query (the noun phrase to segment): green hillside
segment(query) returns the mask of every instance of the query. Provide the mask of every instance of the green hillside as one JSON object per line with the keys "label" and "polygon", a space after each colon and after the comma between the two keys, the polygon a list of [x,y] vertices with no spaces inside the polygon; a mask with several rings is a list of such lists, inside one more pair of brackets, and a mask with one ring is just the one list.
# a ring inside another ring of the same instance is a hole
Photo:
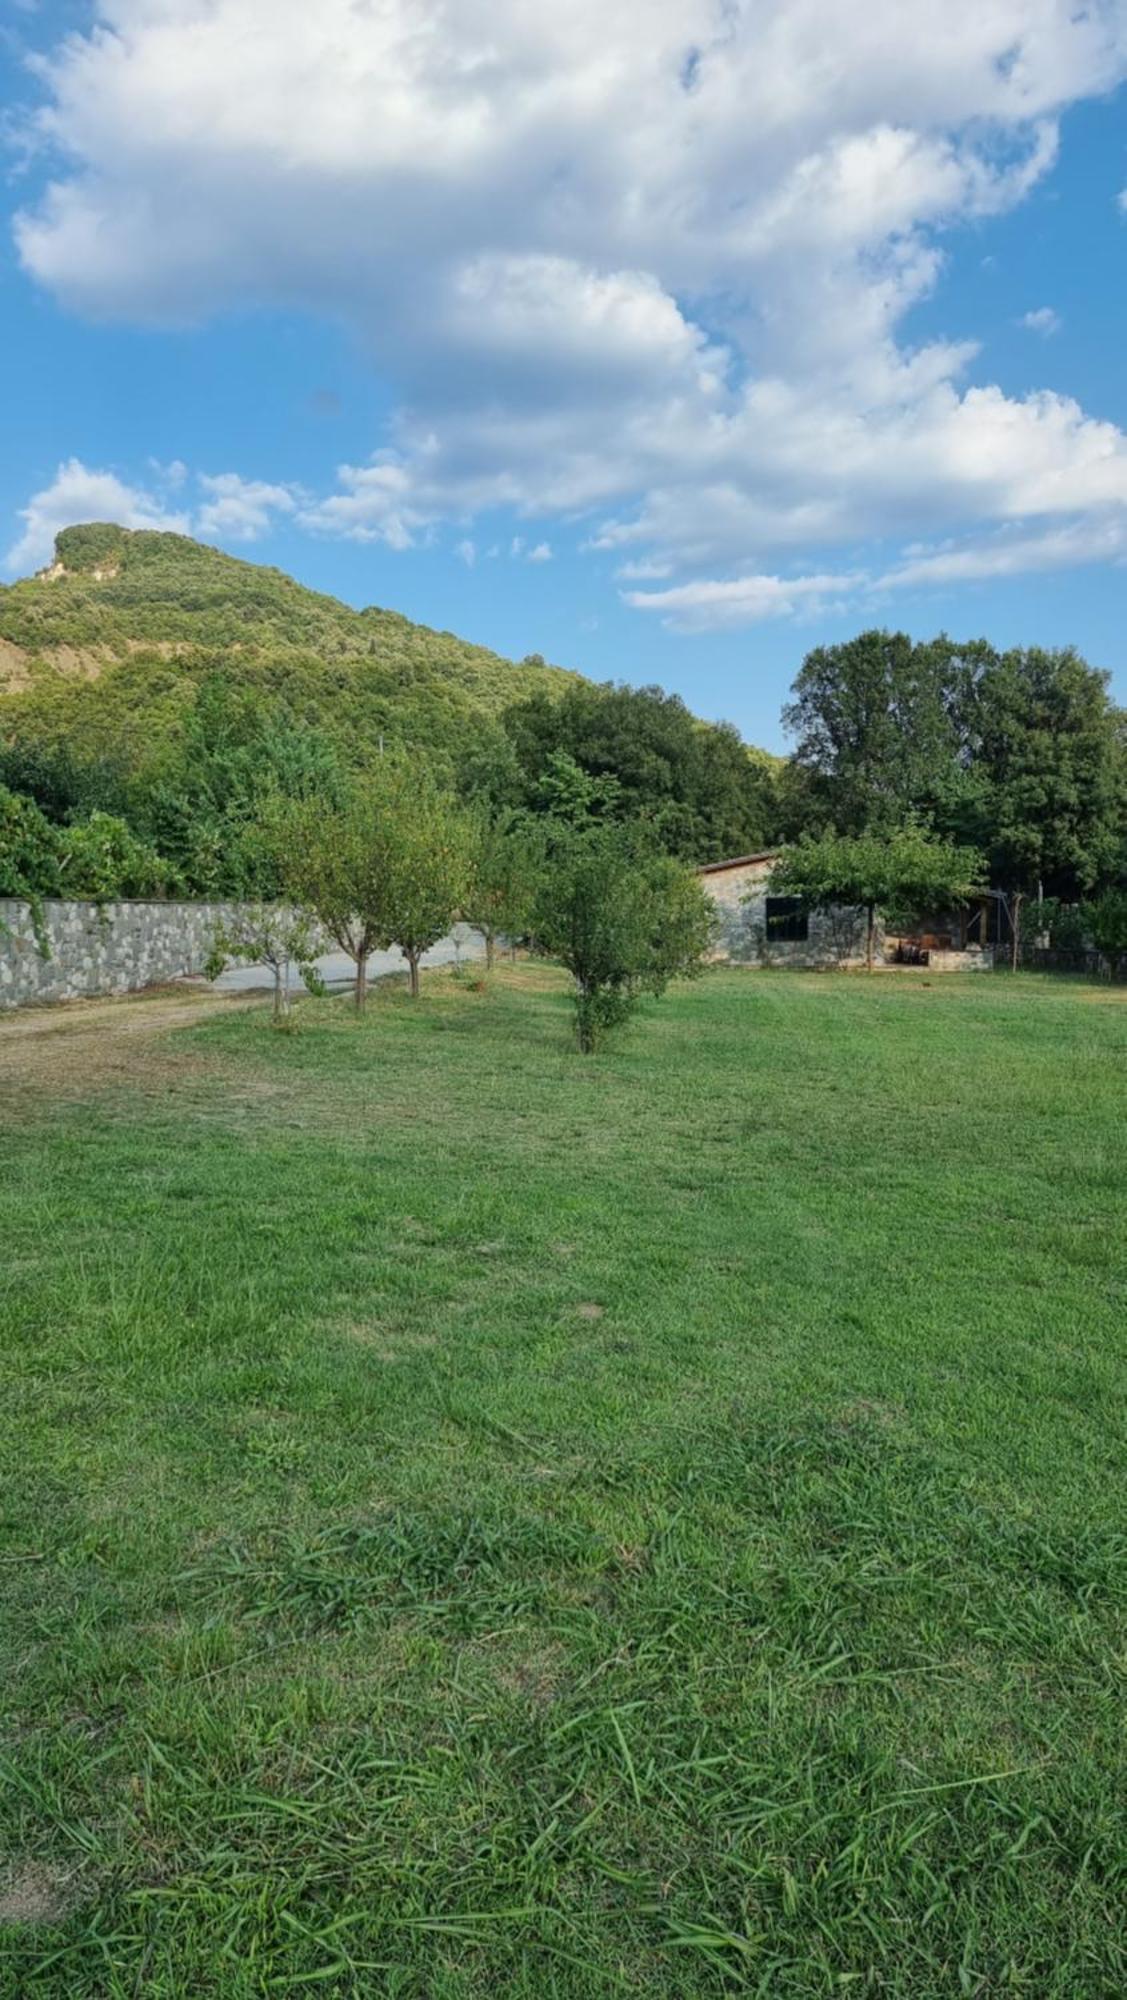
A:
{"label": "green hillside", "polygon": [[304,587],[279,570],[238,559],[184,537],[99,523],[65,529],[56,540],[56,562],[40,575],[0,589],[0,733],[45,741],[81,741],[88,753],[152,753],[193,704],[197,687],[220,666],[236,682],[286,703],[296,716],[318,725],[356,755],[381,735],[443,751],[454,751],[469,725],[488,719],[537,690],[561,691],[578,678],[535,659],[516,664],[447,632],[434,631],[378,607],[360,611]]}
{"label": "green hillside", "polygon": [[599,685],[531,656],[520,663],[375,606],[361,611],[308,589],[277,569],[242,561],[182,536],[94,523],[67,529],[57,537],[55,561],[37,576],[0,590],[0,794],[21,797],[61,829],[108,811],[157,852],[186,893],[234,893],[244,886],[238,855],[266,795],[335,797],[385,753],[405,753],[466,799],[494,810],[645,818],[666,849],[694,862],[745,851],[774,835],[777,771],[729,726],[706,724],[661,689]]}

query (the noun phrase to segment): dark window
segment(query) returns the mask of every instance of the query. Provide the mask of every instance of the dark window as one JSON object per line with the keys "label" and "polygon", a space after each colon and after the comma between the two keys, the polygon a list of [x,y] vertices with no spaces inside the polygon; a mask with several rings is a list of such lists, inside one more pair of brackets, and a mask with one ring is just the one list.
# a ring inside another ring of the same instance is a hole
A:
{"label": "dark window", "polygon": [[766,898],[766,926],[768,942],[805,942],[808,938],[808,913],[800,898],[783,896]]}

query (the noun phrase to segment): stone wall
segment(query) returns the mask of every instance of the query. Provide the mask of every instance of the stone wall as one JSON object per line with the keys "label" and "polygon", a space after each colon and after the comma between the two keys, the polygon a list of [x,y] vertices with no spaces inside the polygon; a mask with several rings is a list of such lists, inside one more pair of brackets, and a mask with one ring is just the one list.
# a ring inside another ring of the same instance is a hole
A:
{"label": "stone wall", "polygon": [[102,907],[88,902],[46,901],[43,920],[51,956],[45,959],[37,948],[27,904],[0,898],[0,1009],[131,991],[203,970],[215,924],[232,909],[221,903],[151,902],[108,902]]}

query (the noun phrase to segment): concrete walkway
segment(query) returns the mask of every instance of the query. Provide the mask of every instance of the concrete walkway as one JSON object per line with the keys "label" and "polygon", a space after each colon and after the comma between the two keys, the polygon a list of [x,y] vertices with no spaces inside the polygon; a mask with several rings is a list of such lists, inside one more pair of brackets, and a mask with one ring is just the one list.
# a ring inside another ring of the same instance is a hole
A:
{"label": "concrete walkway", "polygon": [[[448,938],[443,939],[424,956],[421,963],[424,968],[448,965],[460,959],[464,961],[485,958],[485,945],[481,934],[466,925],[458,924]],[[238,966],[227,969],[213,985],[217,993],[235,993],[259,989],[273,984],[273,974],[265,967]],[[353,962],[343,953],[335,952],[318,959],[317,968],[329,988],[352,985],[355,974]],[[388,974],[406,971],[406,962],[400,950],[374,952],[368,960],[369,979],[373,980]],[[302,990],[302,980],[294,967],[290,979],[291,989]]]}

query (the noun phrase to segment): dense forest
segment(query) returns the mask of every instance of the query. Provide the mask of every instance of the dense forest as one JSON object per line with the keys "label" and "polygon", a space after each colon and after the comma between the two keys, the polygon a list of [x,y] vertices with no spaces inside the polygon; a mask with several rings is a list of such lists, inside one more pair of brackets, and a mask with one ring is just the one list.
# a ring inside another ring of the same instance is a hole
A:
{"label": "dense forest", "polygon": [[594,684],[532,656],[518,663],[380,609],[354,610],[272,569],[243,562],[180,536],[93,524],[63,531],[50,570],[0,591],[0,894],[53,893],[237,893],[246,886],[246,831],[270,798],[339,800],[384,755],[410,762],[481,815],[528,822],[630,822],[676,858],[699,863],[803,838],[892,833],[908,824],[978,853],[990,881],[1061,912],[1124,896],[1127,885],[1127,727],[1102,674],[1070,650],[1013,650],[878,631],[811,652],[799,668],[784,719],[795,748],[787,760],[747,747],[733,727],[700,723],[680,699],[656,689]]}

